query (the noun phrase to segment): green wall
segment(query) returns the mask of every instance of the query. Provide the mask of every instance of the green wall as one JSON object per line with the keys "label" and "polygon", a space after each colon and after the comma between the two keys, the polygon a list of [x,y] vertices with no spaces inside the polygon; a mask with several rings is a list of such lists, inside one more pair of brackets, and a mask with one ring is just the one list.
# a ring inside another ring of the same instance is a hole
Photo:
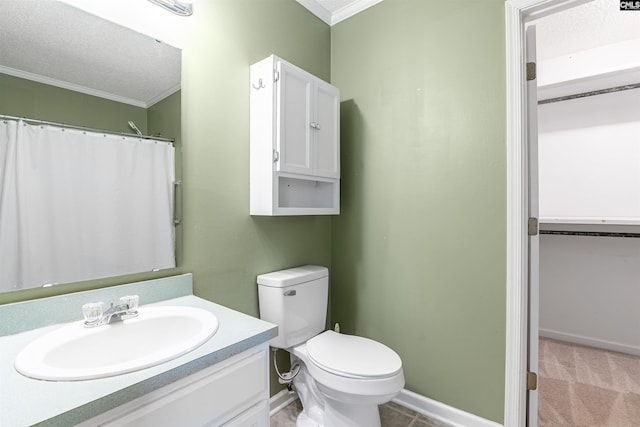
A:
{"label": "green wall", "polygon": [[499,423],[503,418],[505,349],[506,204],[505,71],[504,0],[387,0],[333,27],[331,52],[332,83],[341,89],[342,214],[332,221],[332,322],[340,322],[343,331],[377,339],[395,349],[402,356],[407,389]]}
{"label": "green wall", "polygon": [[176,118],[181,118],[181,91],[178,91],[171,95],[151,106],[146,110],[147,114],[147,123],[148,121],[147,132],[150,135],[175,139],[176,141],[180,139],[181,131],[181,120]]}
{"label": "green wall", "polygon": [[330,267],[330,217],[249,217],[249,65],[274,53],[327,80],[330,70],[330,29],[292,0],[255,1],[251,0],[217,0],[197,4],[198,10],[192,17],[192,33],[183,52],[182,114],[184,173],[184,270],[194,272],[195,294],[252,315],[258,315],[256,274],[313,262]]}
{"label": "green wall", "polygon": [[137,107],[81,93],[15,77],[0,73],[0,114],[29,118],[108,130],[119,132],[132,132],[128,125],[128,120],[133,120],[142,132],[146,132],[147,126],[147,113],[145,108]]}
{"label": "green wall", "polygon": [[[309,263],[330,266],[331,217],[303,217],[249,217],[249,99],[250,93],[249,66],[273,53],[328,81],[330,72],[330,29],[293,0],[218,0],[196,3],[197,12],[190,18],[192,33],[183,51],[182,111],[184,186],[184,271],[193,272],[196,295],[252,315],[258,315],[256,274]],[[272,393],[281,388],[273,375],[271,381]]]}

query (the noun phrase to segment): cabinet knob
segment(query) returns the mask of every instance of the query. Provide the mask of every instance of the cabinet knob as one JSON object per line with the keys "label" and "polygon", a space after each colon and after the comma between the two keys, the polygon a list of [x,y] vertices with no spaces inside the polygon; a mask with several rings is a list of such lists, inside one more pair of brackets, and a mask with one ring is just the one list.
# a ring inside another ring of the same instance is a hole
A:
{"label": "cabinet knob", "polygon": [[311,128],[318,130],[320,130],[320,124],[316,122],[311,122],[310,125]]}

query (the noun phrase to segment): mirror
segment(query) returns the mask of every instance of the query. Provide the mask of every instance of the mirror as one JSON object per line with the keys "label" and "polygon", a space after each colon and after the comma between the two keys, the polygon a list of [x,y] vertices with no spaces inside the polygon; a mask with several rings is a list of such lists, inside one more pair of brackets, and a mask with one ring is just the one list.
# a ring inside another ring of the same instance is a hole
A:
{"label": "mirror", "polygon": [[[143,134],[175,140],[176,165],[180,165],[180,107],[181,51],[160,41],[88,13],[61,1],[47,0],[0,0],[0,94],[0,115],[52,122],[120,133],[134,134],[136,126]],[[0,292],[16,289],[13,284],[0,283]],[[79,279],[84,280],[104,278],[100,276]],[[180,171],[177,167],[176,178],[180,180]],[[120,274],[141,272],[128,270]],[[43,283],[57,283],[53,280]]]}

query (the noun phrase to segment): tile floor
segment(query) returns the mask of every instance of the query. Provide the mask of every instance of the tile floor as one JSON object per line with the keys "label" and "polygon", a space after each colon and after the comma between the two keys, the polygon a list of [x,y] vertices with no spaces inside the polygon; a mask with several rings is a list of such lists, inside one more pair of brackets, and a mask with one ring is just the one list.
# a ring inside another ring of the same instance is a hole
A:
{"label": "tile floor", "polygon": [[[448,424],[435,420],[429,418],[395,403],[391,402],[380,406],[381,423],[383,427],[448,427]],[[270,427],[296,427],[296,418],[302,407],[299,400],[296,400],[271,417]]]}

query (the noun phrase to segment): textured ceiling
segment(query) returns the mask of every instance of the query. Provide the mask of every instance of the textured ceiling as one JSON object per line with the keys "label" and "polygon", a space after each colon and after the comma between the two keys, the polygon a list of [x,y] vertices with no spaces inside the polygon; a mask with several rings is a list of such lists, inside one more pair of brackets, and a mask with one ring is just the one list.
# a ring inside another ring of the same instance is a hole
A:
{"label": "textured ceiling", "polygon": [[[0,0],[0,71],[12,74],[16,70],[41,76],[51,83],[69,87],[142,106],[147,106],[178,89],[180,84],[180,51],[129,29],[103,20],[59,1],[47,0]],[[540,59],[562,56],[575,52],[640,37],[640,12],[619,11],[619,0],[597,0],[547,17],[534,22],[538,29],[538,55]],[[296,0],[331,26],[383,0]],[[109,6],[110,2],[93,0],[90,4]],[[117,0],[111,0],[112,8]]]}
{"label": "textured ceiling", "polygon": [[49,0],[0,0],[0,72],[60,86],[144,107],[149,106],[180,88],[181,51],[129,29],[107,21],[61,2]]}
{"label": "textured ceiling", "polygon": [[537,29],[537,51],[539,60],[563,56],[576,52],[640,37],[640,12],[619,10],[620,0],[597,0],[545,17],[533,22]]}

